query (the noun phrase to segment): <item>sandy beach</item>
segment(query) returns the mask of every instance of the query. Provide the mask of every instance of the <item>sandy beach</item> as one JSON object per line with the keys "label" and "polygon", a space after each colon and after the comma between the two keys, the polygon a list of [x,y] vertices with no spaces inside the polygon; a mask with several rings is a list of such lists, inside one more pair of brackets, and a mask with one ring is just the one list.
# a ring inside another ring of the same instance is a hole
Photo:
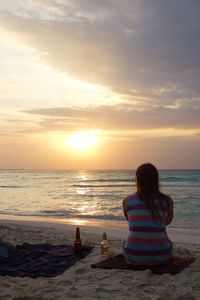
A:
{"label": "sandy beach", "polygon": [[[92,269],[91,264],[105,259],[100,253],[100,243],[102,233],[107,230],[111,254],[116,254],[121,253],[121,243],[126,232],[124,229],[100,227],[81,225],[81,236],[83,243],[87,241],[93,242],[95,246],[91,254],[84,259],[78,262],[73,266],[62,274],[53,278],[39,278],[35,279],[27,278],[12,278],[7,276],[0,279],[0,300],[27,300],[74,299],[110,299],[114,297],[115,299],[154,300],[170,299],[175,300],[196,300],[200,299],[200,245],[196,239],[196,244],[186,240],[187,243],[180,242],[174,243],[174,253],[185,256],[191,254],[198,257],[192,265],[177,275],[172,275],[168,274],[160,275],[153,274],[150,270],[140,271]],[[76,224],[58,224],[51,222],[45,222],[18,220],[0,220],[0,235],[3,240],[11,241],[16,244],[21,244],[25,242],[32,243],[41,243],[45,242],[57,245],[65,243],[69,244],[73,242]],[[179,241],[182,237],[179,233]]]}

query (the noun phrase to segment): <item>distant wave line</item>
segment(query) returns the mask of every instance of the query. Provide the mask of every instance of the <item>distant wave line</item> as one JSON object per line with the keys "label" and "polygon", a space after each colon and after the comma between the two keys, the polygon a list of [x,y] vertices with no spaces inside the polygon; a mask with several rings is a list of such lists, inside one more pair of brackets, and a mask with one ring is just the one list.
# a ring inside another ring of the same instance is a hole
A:
{"label": "distant wave line", "polygon": [[186,182],[190,181],[188,182],[200,182],[200,178],[194,177],[187,178],[183,177],[176,177],[171,176],[169,177],[160,178],[160,181],[163,182]]}
{"label": "distant wave line", "polygon": [[85,182],[134,182],[134,180],[132,179],[89,179],[87,180],[83,180],[79,181],[84,183]]}
{"label": "distant wave line", "polygon": [[75,185],[71,185],[71,187],[84,188],[90,188],[88,187],[92,188],[96,188],[109,187],[132,187],[135,185],[133,184],[125,184],[113,185],[107,184],[109,185],[96,185],[80,184],[73,184]]}
{"label": "distant wave line", "polygon": [[30,186],[24,186],[10,185],[1,185],[0,188],[25,188]]}
{"label": "distant wave line", "polygon": [[171,181],[171,183],[167,183],[166,181],[166,183],[162,182],[161,185],[161,187],[166,187],[181,188],[198,188],[200,187],[198,183],[197,182],[192,184],[192,183],[181,182],[179,183],[175,182],[177,183],[174,182],[174,185]]}

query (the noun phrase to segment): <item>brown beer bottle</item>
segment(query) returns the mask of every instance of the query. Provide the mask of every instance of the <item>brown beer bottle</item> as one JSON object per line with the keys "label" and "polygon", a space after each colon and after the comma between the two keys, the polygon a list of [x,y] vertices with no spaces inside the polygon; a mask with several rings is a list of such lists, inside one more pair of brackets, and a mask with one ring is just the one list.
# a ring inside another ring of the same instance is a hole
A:
{"label": "brown beer bottle", "polygon": [[76,236],[74,242],[74,248],[76,253],[79,253],[81,249],[81,243],[80,234],[80,230],[78,226],[76,229]]}

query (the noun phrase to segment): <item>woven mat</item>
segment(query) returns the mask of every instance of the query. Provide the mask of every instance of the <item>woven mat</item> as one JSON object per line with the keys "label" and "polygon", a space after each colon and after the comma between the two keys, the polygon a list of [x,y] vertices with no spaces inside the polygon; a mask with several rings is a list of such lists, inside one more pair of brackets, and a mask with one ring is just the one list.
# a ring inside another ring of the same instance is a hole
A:
{"label": "woven mat", "polygon": [[162,274],[166,273],[175,274],[179,273],[182,271],[195,261],[196,257],[186,256],[174,256],[171,261],[167,264],[163,265],[149,266],[135,266],[127,264],[122,253],[118,255],[111,257],[109,257],[106,259],[100,262],[91,265],[92,268],[114,269],[126,269],[138,271],[149,269],[154,273],[158,274]]}

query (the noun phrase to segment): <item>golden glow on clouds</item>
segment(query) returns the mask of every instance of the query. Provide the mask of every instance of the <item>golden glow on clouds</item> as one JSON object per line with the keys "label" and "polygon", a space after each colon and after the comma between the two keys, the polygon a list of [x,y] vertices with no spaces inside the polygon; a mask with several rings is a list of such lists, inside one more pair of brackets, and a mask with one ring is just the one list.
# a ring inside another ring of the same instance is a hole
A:
{"label": "golden glow on clouds", "polygon": [[99,105],[99,103],[107,105],[122,102],[120,96],[107,88],[99,84],[90,83],[79,79],[65,72],[61,72],[47,64],[48,58],[48,52],[42,52],[35,50],[19,41],[15,35],[8,31],[0,30],[0,38],[3,42],[0,46],[0,79],[1,83],[0,100],[1,108],[11,106],[17,110],[25,108],[43,107],[66,106],[70,105],[77,106]]}
{"label": "golden glow on clouds", "polygon": [[99,138],[98,137],[98,133],[97,131],[89,130],[87,131],[82,131],[76,132],[70,135],[67,140],[66,146],[68,146],[75,150],[84,151],[89,150],[94,148],[94,147],[97,143]]}
{"label": "golden glow on clouds", "polygon": [[160,129],[147,129],[127,130],[120,130],[122,131],[114,130],[101,130],[99,131],[100,135],[100,139],[103,141],[115,140],[126,141],[137,140],[145,138],[149,138],[180,137],[194,137],[198,135],[199,135],[200,131],[198,128],[194,129],[182,129],[166,128],[162,128]]}
{"label": "golden glow on clouds", "polygon": [[110,142],[115,141],[123,141],[125,142],[138,141],[145,139],[158,138],[179,137],[183,138],[186,137],[194,137],[199,136],[200,132],[198,128],[196,129],[185,129],[185,130],[169,128],[162,128],[164,129],[140,130],[124,130],[120,131],[114,130],[88,130],[82,131],[72,132],[68,136],[68,132],[50,132],[38,133],[32,134],[32,140],[37,141],[42,144],[45,144],[46,146],[59,152],[66,153],[71,154],[76,156],[83,154],[84,156],[88,154],[91,155],[91,153],[98,156],[98,152],[99,150],[97,146],[101,145],[100,147],[106,151],[106,148]]}

